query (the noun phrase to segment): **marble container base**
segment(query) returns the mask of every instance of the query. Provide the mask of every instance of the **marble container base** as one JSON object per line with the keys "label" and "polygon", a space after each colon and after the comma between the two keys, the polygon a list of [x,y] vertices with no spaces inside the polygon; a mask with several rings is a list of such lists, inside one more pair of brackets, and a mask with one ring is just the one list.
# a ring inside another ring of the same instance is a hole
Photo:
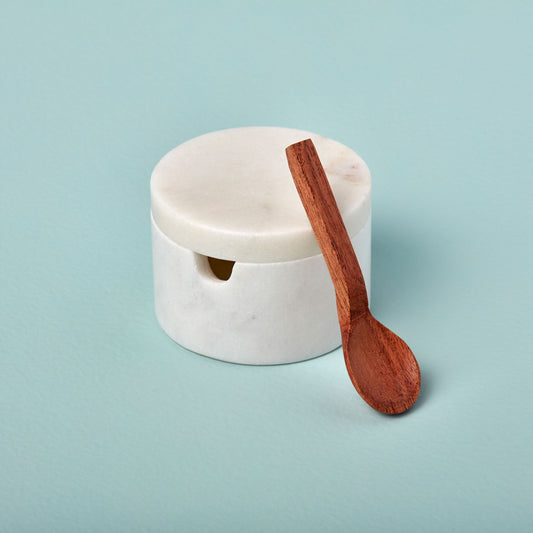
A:
{"label": "marble container base", "polygon": [[[176,244],[161,231],[152,218],[153,261],[156,316],[163,330],[175,341],[189,350],[214,358],[230,362],[257,365],[268,365],[302,361],[328,352],[339,346],[341,342],[333,285],[322,254],[285,262],[263,263],[225,262],[218,265],[207,257]],[[352,241],[369,291],[370,286],[371,227],[370,218]],[[219,278],[227,276],[232,265],[231,275],[225,280]]]}

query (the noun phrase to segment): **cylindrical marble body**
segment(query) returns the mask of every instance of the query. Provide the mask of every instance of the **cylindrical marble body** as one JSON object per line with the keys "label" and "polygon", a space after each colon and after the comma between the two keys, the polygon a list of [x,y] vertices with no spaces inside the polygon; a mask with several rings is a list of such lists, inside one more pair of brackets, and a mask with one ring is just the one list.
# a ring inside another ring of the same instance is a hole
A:
{"label": "cylindrical marble body", "polygon": [[[290,144],[310,137],[315,143],[353,244],[369,291],[370,285],[371,224],[370,205],[370,173],[361,158],[342,144],[308,132],[283,128],[258,127],[224,130],[204,135],[182,144],[165,156],[155,168],[151,179],[153,260],[156,316],[163,330],[174,340],[191,351],[230,362],[250,364],[276,364],[300,361],[323,354],[339,346],[341,341],[333,284],[289,172],[284,150]],[[229,269],[223,276],[214,263],[223,264],[222,269],[233,266],[228,279]]]}

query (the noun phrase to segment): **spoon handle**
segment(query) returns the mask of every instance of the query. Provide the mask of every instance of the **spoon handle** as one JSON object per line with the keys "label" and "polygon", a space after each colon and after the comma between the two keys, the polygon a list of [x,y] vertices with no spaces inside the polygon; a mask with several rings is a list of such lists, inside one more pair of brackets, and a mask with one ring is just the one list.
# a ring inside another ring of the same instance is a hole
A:
{"label": "spoon handle", "polygon": [[291,145],[286,148],[286,155],[292,176],[325,260],[335,287],[339,320],[343,332],[353,318],[368,311],[368,300],[364,279],[358,261],[326,175],[311,138]]}

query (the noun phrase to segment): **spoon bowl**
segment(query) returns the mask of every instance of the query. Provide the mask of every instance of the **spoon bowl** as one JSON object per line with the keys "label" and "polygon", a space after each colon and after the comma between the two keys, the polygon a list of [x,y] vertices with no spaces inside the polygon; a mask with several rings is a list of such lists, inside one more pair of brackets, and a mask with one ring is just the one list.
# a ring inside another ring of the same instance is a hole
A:
{"label": "spoon bowl", "polygon": [[395,414],[400,413],[410,408],[416,400],[420,389],[421,379],[419,368],[416,360],[408,345],[399,337],[378,321],[369,312],[352,321],[350,329],[343,339],[343,350],[348,373],[356,389],[362,398],[376,410],[389,414]]}

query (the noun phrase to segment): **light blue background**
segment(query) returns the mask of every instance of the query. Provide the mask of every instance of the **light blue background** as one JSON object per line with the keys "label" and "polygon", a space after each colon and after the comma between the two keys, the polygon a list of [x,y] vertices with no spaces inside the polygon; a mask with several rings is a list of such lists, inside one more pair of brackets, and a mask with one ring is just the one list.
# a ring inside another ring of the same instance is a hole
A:
{"label": "light blue background", "polygon": [[[525,532],[533,528],[532,289],[533,110],[533,4],[529,2],[90,2],[10,2],[3,2],[0,20],[0,261],[0,532],[172,532],[323,532]],[[373,312],[406,340],[419,359],[424,381],[420,400],[409,414],[391,418],[373,411],[359,398],[348,379],[340,350],[302,364],[259,368],[227,364],[192,354],[172,342],[159,328],[153,314],[149,220],[149,175],[158,159],[177,144],[208,131],[244,125],[277,125],[310,130],[343,142],[361,154],[373,172]]]}

